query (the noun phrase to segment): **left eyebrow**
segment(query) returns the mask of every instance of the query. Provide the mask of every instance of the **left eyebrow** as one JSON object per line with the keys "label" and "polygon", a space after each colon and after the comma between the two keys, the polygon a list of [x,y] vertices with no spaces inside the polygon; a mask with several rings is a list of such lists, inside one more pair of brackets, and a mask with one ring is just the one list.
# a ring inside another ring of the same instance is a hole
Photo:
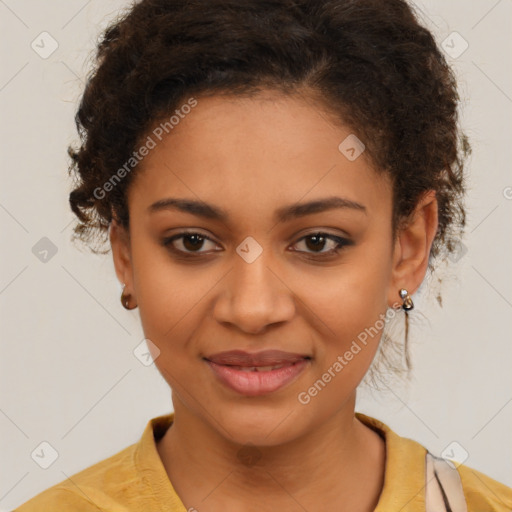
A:
{"label": "left eyebrow", "polygon": [[367,215],[367,211],[365,206],[357,202],[344,198],[336,196],[316,200],[305,203],[301,203],[280,208],[275,212],[275,220],[281,222],[285,222],[293,218],[301,217],[334,209],[343,209],[345,208],[357,210]]}
{"label": "left eyebrow", "polygon": [[[334,209],[346,208],[355,210],[367,214],[367,210],[365,206],[357,202],[337,196],[333,196],[304,203],[289,205],[277,209],[274,215],[275,222],[285,222],[297,218]],[[177,210],[194,215],[213,220],[217,220],[225,222],[229,221],[229,214],[224,210],[214,205],[203,202],[190,199],[166,198],[158,201],[150,205],[148,209],[150,213],[165,210]]]}

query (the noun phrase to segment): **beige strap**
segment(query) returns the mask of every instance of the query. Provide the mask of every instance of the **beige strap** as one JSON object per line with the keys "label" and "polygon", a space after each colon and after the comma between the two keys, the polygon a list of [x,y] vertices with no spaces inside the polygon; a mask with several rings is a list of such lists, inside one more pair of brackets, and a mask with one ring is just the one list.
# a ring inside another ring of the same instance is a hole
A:
{"label": "beige strap", "polygon": [[427,451],[426,458],[426,481],[425,492],[426,512],[467,512],[467,506],[459,473],[455,467],[444,459],[433,455]]}

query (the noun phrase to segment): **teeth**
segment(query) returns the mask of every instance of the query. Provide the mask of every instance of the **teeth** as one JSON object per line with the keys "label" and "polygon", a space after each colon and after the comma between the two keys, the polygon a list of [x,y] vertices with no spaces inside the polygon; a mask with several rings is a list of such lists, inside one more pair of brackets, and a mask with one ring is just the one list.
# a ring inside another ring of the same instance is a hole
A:
{"label": "teeth", "polygon": [[268,366],[252,367],[248,367],[234,366],[232,367],[238,370],[250,372],[248,371],[255,371],[259,372],[268,371],[276,369],[281,368],[284,366],[282,365],[277,365],[273,366]]}

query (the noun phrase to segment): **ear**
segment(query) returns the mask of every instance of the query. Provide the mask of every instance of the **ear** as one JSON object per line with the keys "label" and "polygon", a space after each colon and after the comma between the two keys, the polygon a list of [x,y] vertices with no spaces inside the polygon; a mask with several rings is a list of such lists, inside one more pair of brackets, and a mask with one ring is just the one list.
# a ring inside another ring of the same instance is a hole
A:
{"label": "ear", "polygon": [[388,295],[388,303],[390,307],[400,301],[399,290],[405,287],[411,296],[419,287],[425,276],[428,266],[430,252],[433,241],[438,228],[438,205],[435,190],[429,190],[422,197],[408,220],[403,226],[399,227],[394,244],[394,249],[392,275]]}
{"label": "ear", "polygon": [[110,224],[109,233],[109,237],[112,249],[113,260],[116,274],[121,283],[125,285],[125,289],[127,293],[134,295],[131,251],[130,238],[129,233],[125,228],[118,224],[114,218]]}

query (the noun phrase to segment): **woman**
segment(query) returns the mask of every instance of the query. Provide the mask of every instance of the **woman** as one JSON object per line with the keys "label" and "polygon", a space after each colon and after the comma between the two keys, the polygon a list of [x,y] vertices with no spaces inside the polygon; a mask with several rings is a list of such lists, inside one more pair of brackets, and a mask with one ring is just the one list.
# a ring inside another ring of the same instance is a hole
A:
{"label": "woman", "polygon": [[342,511],[511,510],[512,489],[471,468],[434,457],[420,443],[398,436],[384,422],[355,411],[356,390],[376,355],[387,319],[403,316],[406,342],[408,316],[414,308],[413,297],[430,267],[454,251],[464,226],[464,160],[469,146],[458,125],[456,80],[429,32],[419,24],[406,1],[346,0],[143,0],[107,29],[98,49],[97,65],[87,84],[76,119],[83,145],[69,151],[77,183],[70,196],[71,207],[80,220],[75,233],[81,241],[109,241],[117,275],[123,286],[122,305],[129,310],[138,307],[149,351],[172,391],[174,412],[150,420],[139,442],[59,483],[18,508],[19,512],[67,510],[268,511],[323,510]]}

